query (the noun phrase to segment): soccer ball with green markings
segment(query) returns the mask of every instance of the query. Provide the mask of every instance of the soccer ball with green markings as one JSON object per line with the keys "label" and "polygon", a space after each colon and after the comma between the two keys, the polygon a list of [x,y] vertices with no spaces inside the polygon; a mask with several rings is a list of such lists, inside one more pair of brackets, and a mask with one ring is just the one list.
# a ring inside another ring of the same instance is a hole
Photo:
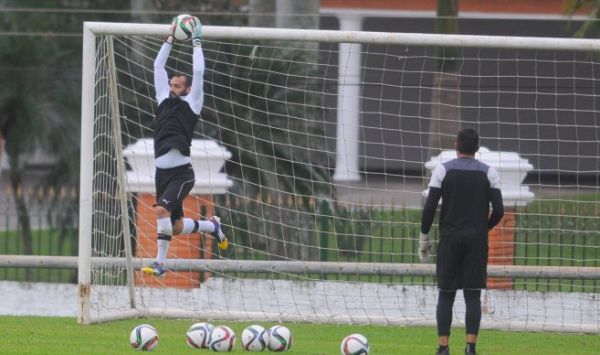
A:
{"label": "soccer ball with green markings", "polygon": [[195,20],[193,16],[186,14],[182,14],[175,17],[172,22],[171,27],[171,33],[175,39],[181,41],[188,40],[191,38],[195,23]]}
{"label": "soccer ball with green markings", "polygon": [[280,352],[289,350],[292,344],[292,335],[289,329],[284,326],[277,325],[269,328],[269,334],[268,349],[271,351]]}
{"label": "soccer ball with green markings", "polygon": [[157,347],[159,338],[157,330],[153,326],[146,324],[142,324],[137,326],[131,331],[130,336],[130,343],[133,348],[139,350],[146,351],[150,351]]}

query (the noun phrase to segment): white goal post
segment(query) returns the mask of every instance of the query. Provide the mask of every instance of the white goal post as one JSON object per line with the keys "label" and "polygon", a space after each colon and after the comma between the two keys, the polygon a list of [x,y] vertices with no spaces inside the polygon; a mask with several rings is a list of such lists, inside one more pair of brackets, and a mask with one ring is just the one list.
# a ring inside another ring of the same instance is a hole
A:
{"label": "white goal post", "polygon": [[[170,272],[179,272],[190,286],[154,284],[138,275],[139,267],[151,261],[154,238],[139,226],[156,222],[139,211],[150,205],[131,188],[127,173],[132,167],[122,152],[141,139],[151,137],[151,121],[155,110],[152,63],[169,25],[84,22],[83,35],[81,166],[78,274],[80,324],[143,316],[182,317],[201,319],[293,321],[401,325],[434,325],[436,296],[434,264],[418,264],[415,239],[419,230],[419,212],[428,177],[423,164],[448,146],[435,145],[431,136],[436,132],[445,143],[463,126],[478,128],[483,142],[498,151],[515,151],[528,157],[536,169],[526,182],[537,193],[534,202],[506,206],[516,222],[498,227],[511,235],[508,261],[489,266],[489,276],[510,279],[510,287],[484,291],[482,328],[600,333],[600,238],[600,190],[589,181],[599,176],[600,90],[595,82],[600,78],[599,40],[586,39],[509,37],[203,26],[203,46],[207,62],[205,77],[205,105],[195,135],[234,151],[225,169],[234,184],[225,194],[199,196],[210,207],[200,215],[220,214],[232,247],[222,254],[203,236],[197,244],[185,242],[186,251],[201,258],[171,254],[166,265]],[[167,70],[185,73],[191,66],[191,47],[185,43],[174,46]],[[457,302],[456,321],[461,323],[464,310]],[[46,262],[71,265],[72,259]]]}

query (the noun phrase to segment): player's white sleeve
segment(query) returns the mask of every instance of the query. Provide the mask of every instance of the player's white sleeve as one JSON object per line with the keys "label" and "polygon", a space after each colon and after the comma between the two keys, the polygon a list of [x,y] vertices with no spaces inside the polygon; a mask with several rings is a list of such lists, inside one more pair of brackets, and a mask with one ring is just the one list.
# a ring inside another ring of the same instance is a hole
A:
{"label": "player's white sleeve", "polygon": [[442,184],[443,179],[444,180],[446,173],[446,169],[444,165],[440,164],[433,170],[430,182],[428,186],[431,187],[437,188],[441,188]]}
{"label": "player's white sleeve", "polygon": [[166,42],[164,42],[154,62],[154,82],[156,94],[156,99],[159,104],[165,99],[169,97],[169,91],[170,91],[168,75],[165,68],[166,64],[172,45]]}
{"label": "player's white sleeve", "polygon": [[204,96],[203,88],[204,80],[203,76],[205,69],[205,61],[203,53],[202,48],[196,45],[193,49],[193,72],[192,85],[190,93],[184,98],[188,103],[193,112],[199,115],[203,104]]}
{"label": "player's white sleeve", "polygon": [[496,169],[492,168],[494,167],[489,167],[488,169],[487,176],[490,183],[490,187],[494,189],[500,189],[500,177]]}

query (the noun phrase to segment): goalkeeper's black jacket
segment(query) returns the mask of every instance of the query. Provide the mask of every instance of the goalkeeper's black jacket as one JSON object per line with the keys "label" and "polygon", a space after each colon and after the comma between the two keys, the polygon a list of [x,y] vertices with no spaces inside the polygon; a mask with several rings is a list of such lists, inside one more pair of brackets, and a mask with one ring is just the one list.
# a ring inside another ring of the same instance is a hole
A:
{"label": "goalkeeper's black jacket", "polygon": [[154,150],[155,158],[167,153],[172,148],[179,149],[184,156],[190,156],[190,147],[194,128],[198,120],[198,115],[192,111],[187,101],[183,100],[178,97],[170,97],[162,101],[159,105],[157,111],[156,119],[154,123]]}
{"label": "goalkeeper's black jacket", "polygon": [[172,45],[166,41],[162,46],[154,62],[154,83],[158,105],[154,127],[154,154],[156,159],[173,149],[177,149],[185,156],[190,157],[190,147],[194,128],[198,120],[204,100],[203,85],[203,76],[205,68],[205,63],[202,48],[196,45],[193,49],[192,65],[193,75],[191,88],[188,95],[177,97],[173,97],[170,93],[169,79],[165,67]]}
{"label": "goalkeeper's black jacket", "polygon": [[[429,194],[423,210],[421,226],[421,233],[428,234],[433,221],[439,200],[442,199],[442,205],[439,222],[440,237],[476,238],[487,237],[489,229],[493,228],[502,218],[504,210],[500,186],[500,177],[495,169],[471,157],[462,157],[443,163],[434,169],[429,186]],[[490,202],[492,207],[490,214]]]}

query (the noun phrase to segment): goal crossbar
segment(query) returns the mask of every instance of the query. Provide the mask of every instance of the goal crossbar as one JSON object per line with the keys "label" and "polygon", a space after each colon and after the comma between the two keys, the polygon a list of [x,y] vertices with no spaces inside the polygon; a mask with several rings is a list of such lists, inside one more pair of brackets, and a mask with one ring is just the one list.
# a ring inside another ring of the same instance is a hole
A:
{"label": "goal crossbar", "polygon": [[[359,31],[346,31],[270,28],[226,26],[203,26],[203,38],[212,39],[248,39],[281,40],[350,43],[396,44],[415,46],[444,46],[468,48],[504,48],[538,50],[560,50],[593,51],[600,50],[600,41],[595,39],[551,38],[504,36],[470,35],[450,35],[415,33],[390,33]],[[119,23],[85,22],[83,28],[97,35],[166,35],[170,29],[170,25]]]}
{"label": "goal crossbar", "polygon": [[[194,259],[171,259],[166,261],[165,266],[172,271],[219,272],[271,272],[297,274],[316,274],[367,275],[402,276],[435,276],[435,264],[389,263],[322,262],[280,261],[234,260]],[[488,265],[488,276],[493,277],[553,278],[570,279],[598,280],[600,276],[600,267],[543,266]],[[8,255],[1,255],[0,260],[0,267],[74,268],[78,267],[78,257],[60,256]],[[93,265],[103,267],[115,266],[124,268],[128,265],[126,258],[111,258],[93,257],[91,261]],[[141,258],[134,258],[132,264],[134,268],[138,269],[151,263],[155,259]]]}

